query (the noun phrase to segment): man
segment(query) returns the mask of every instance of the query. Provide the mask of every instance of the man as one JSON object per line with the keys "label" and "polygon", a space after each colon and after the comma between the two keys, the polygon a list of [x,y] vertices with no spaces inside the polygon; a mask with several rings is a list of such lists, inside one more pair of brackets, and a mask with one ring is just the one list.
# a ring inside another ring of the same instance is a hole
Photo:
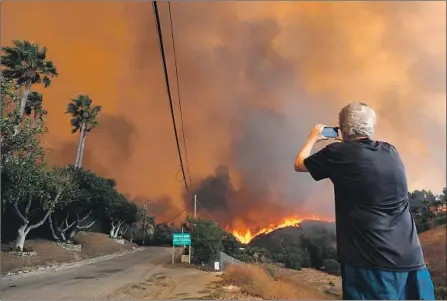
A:
{"label": "man", "polygon": [[373,109],[363,103],[353,103],[343,108],[339,114],[339,125],[342,141],[328,145],[311,156],[312,147],[319,141],[328,139],[322,136],[323,125],[316,125],[295,160],[295,171],[300,172],[309,172],[314,180],[330,179],[334,185],[335,197],[337,244],[337,254],[341,267],[344,300],[434,300],[434,287],[429,273],[425,265],[423,254],[414,222],[409,210],[408,190],[404,166],[395,147],[387,143],[372,140],[376,122],[376,115]]}

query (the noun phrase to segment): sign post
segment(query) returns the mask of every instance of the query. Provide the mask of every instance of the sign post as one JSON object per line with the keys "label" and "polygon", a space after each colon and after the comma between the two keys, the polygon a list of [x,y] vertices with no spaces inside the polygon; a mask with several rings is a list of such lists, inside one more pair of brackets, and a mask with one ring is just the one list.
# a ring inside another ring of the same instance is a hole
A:
{"label": "sign post", "polygon": [[175,251],[175,247],[183,246],[183,247],[187,246],[189,247],[188,258],[188,263],[192,262],[190,261],[191,256],[191,234],[186,232],[174,232],[172,235],[172,244],[173,248],[172,259],[172,263],[174,263]]}

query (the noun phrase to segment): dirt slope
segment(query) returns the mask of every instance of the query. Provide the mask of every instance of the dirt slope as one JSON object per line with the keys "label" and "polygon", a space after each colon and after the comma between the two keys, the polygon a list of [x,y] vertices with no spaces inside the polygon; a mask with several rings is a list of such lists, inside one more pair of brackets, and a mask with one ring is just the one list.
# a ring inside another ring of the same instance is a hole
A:
{"label": "dirt slope", "polygon": [[421,245],[422,245],[426,262],[429,268],[433,278],[434,283],[437,285],[441,285],[446,286],[447,281],[446,274],[446,256],[447,252],[446,241],[447,231],[446,226],[441,226],[422,233],[420,236]]}
{"label": "dirt slope", "polygon": [[74,237],[74,244],[82,244],[82,252],[69,251],[61,247],[56,243],[51,241],[39,239],[40,240],[29,240],[25,242],[25,247],[30,248],[38,254],[35,256],[19,256],[11,254],[7,252],[1,252],[1,269],[2,273],[10,272],[38,266],[47,266],[56,265],[62,263],[73,262],[81,260],[124,251],[133,249],[136,245],[128,243],[123,245],[116,242],[109,238],[106,234],[87,232],[79,232]]}

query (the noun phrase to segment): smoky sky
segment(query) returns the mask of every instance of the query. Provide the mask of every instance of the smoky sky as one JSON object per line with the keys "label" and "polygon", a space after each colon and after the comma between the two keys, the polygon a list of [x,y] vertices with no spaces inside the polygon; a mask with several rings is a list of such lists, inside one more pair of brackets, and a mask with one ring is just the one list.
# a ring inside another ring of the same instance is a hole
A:
{"label": "smoky sky", "polygon": [[[84,168],[90,169],[103,176],[108,177],[114,176],[113,170],[127,164],[132,155],[133,140],[136,134],[136,129],[124,116],[99,115],[98,120],[99,126],[87,134],[84,151],[83,164]],[[52,147],[50,154],[50,163],[57,164],[74,164],[78,145],[78,141],[68,141]],[[107,161],[105,162],[100,159],[106,157]],[[74,137],[79,138],[78,133]],[[103,156],[98,156],[99,152]]]}
{"label": "smoky sky", "polygon": [[[199,201],[224,223],[232,227],[256,227],[276,222],[287,216],[319,215],[332,216],[334,206],[332,188],[329,182],[314,183],[308,175],[293,173],[293,160],[315,123],[335,124],[338,111],[349,102],[364,101],[376,109],[378,116],[376,139],[390,141],[397,147],[405,163],[410,189],[428,188],[438,193],[445,184],[446,124],[445,2],[171,2],[188,160],[192,179],[191,190],[201,191]],[[69,134],[69,125],[63,113],[69,98],[80,93],[88,94],[103,107],[105,116],[114,116],[119,120],[102,123],[87,140],[87,164],[116,179],[119,189],[137,199],[150,199],[157,204],[155,210],[162,218],[174,215],[191,203],[177,177],[179,167],[151,2],[2,2],[2,44],[10,43],[11,39],[30,39],[48,47],[48,57],[54,60],[60,74],[49,89],[39,88],[48,106],[50,134],[48,140],[55,151],[68,143],[76,145],[76,136]],[[179,114],[170,25],[166,2],[159,6],[177,121]],[[73,155],[60,151],[56,156],[72,159]]]}

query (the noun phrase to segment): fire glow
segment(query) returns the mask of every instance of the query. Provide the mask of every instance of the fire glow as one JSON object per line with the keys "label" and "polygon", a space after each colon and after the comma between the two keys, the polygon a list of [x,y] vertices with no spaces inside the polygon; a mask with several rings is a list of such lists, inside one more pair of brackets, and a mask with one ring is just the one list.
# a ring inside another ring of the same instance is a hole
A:
{"label": "fire glow", "polygon": [[308,217],[298,218],[290,217],[284,219],[282,223],[278,224],[272,224],[267,227],[263,228],[253,234],[250,229],[242,230],[236,230],[232,231],[232,235],[240,242],[244,244],[247,244],[255,237],[262,234],[267,234],[272,232],[276,230],[288,227],[298,227],[304,220],[315,221],[320,221],[333,222],[332,220],[328,220],[322,219],[316,216],[306,216]]}

